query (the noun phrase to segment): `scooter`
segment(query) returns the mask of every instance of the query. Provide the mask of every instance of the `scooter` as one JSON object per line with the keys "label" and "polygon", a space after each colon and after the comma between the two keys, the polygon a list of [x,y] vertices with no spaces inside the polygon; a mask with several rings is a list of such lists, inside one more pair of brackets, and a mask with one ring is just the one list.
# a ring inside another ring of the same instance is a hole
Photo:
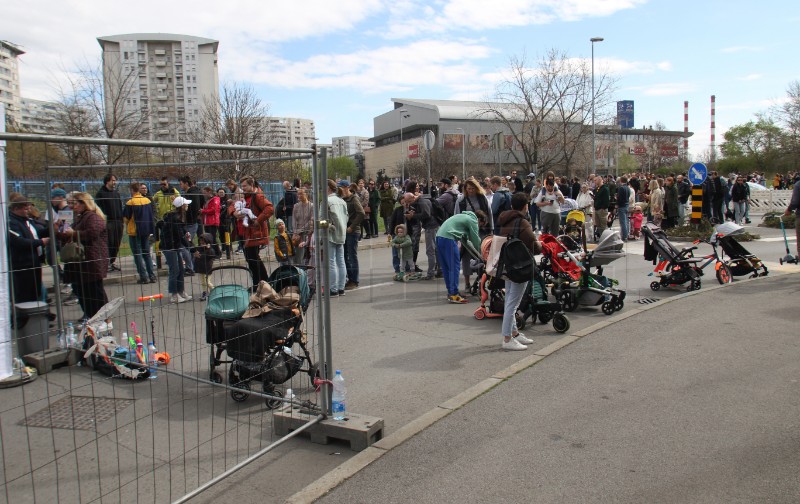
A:
{"label": "scooter", "polygon": [[790,264],[798,264],[798,257],[791,254],[789,247],[788,240],[782,216],[779,219],[781,228],[783,233],[786,251],[786,256],[778,260],[781,265],[785,263]]}

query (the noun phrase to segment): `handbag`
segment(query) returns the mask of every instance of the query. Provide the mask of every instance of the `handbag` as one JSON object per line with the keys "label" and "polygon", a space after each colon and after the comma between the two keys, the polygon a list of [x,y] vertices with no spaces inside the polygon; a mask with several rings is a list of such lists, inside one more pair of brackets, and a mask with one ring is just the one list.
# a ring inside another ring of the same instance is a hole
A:
{"label": "handbag", "polygon": [[61,249],[60,253],[61,261],[65,263],[70,263],[81,262],[85,260],[85,247],[80,242],[79,232],[77,230],[75,233],[76,238],[64,245]]}

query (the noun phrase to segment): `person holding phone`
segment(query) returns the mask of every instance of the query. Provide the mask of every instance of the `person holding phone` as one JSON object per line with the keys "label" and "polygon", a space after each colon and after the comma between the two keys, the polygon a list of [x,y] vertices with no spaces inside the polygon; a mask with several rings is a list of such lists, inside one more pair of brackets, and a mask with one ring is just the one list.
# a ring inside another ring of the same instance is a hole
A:
{"label": "person holding phone", "polygon": [[558,235],[560,223],[560,213],[561,211],[560,204],[564,202],[564,196],[555,184],[554,180],[548,178],[545,181],[545,186],[534,199],[534,204],[539,208],[542,225],[542,231],[547,234]]}

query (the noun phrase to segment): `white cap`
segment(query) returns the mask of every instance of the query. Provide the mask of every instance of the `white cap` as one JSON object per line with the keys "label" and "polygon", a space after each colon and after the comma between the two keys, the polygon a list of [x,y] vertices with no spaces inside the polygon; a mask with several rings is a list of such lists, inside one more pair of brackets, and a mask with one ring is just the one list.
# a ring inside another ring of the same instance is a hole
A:
{"label": "white cap", "polygon": [[177,208],[179,208],[185,205],[188,205],[192,203],[192,201],[180,196],[177,196],[173,201],[173,205]]}

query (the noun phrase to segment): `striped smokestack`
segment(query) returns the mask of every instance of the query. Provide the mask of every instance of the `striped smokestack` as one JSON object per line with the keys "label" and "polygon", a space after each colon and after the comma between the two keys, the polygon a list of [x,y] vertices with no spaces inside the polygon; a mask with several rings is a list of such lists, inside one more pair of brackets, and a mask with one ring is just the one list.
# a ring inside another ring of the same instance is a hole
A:
{"label": "striped smokestack", "polygon": [[715,129],[715,95],[711,95],[711,128],[710,132],[711,148],[711,158],[712,162],[715,161],[716,157]]}
{"label": "striped smokestack", "polygon": [[[688,106],[689,102],[684,100],[684,133],[688,134]],[[684,136],[684,156],[688,158],[688,135]]]}

